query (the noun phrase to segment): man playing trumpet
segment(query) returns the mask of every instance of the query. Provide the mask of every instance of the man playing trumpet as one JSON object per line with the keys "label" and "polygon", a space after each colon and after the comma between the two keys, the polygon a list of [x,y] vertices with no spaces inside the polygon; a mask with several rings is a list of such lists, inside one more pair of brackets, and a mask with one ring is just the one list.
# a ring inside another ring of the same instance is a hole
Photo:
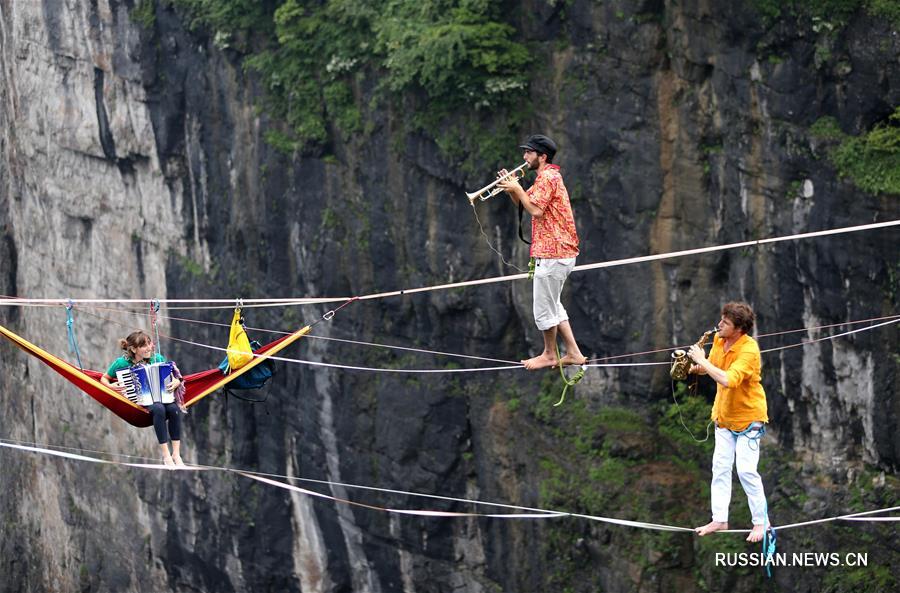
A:
{"label": "man playing trumpet", "polygon": [[740,481],[747,496],[753,525],[747,541],[756,542],[762,540],[768,523],[766,498],[761,478],[757,470],[760,441],[768,421],[766,396],[760,381],[761,362],[760,351],[756,341],[747,334],[753,329],[755,318],[752,308],[746,303],[730,302],[723,306],[717,332],[708,359],[702,347],[694,344],[687,353],[694,363],[689,372],[708,375],[718,383],[711,418],[715,423],[715,447],[712,464],[711,498],[712,522],[695,530],[701,536],[728,528],[728,508],[730,503],[732,480],[732,466],[736,465]]}
{"label": "man playing trumpet", "polygon": [[[497,185],[506,191],[515,204],[522,205],[532,218],[532,240],[530,254],[534,261],[533,296],[533,309],[536,326],[543,332],[544,348],[543,353],[522,362],[527,369],[532,370],[562,365],[583,364],[587,361],[579,349],[560,298],[563,285],[574,267],[579,243],[568,193],[557,165],[551,163],[558,149],[551,139],[543,135],[532,135],[520,146],[529,169],[537,171],[537,179],[526,192],[514,174],[502,179],[508,173],[505,169],[498,173],[501,180]],[[563,338],[566,354],[559,360],[557,355],[557,333]]]}

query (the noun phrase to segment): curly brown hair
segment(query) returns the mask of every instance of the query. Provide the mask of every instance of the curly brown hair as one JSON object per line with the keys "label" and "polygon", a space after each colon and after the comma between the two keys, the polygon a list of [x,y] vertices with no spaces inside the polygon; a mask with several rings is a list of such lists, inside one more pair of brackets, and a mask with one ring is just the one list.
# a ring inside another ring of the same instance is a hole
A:
{"label": "curly brown hair", "polygon": [[729,302],[722,306],[721,315],[731,321],[737,329],[741,330],[744,334],[748,334],[752,331],[755,324],[755,315],[750,305],[743,302]]}

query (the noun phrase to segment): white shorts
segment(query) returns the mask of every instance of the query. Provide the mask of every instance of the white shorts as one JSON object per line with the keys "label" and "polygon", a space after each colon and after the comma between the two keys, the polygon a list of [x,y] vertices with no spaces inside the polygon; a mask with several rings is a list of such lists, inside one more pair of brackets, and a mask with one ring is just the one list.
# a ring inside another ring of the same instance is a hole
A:
{"label": "white shorts", "polygon": [[576,257],[560,259],[550,259],[536,258],[536,264],[533,282],[533,312],[536,325],[539,330],[546,331],[569,319],[566,311],[561,303],[560,298],[563,286],[568,276],[574,268]]}

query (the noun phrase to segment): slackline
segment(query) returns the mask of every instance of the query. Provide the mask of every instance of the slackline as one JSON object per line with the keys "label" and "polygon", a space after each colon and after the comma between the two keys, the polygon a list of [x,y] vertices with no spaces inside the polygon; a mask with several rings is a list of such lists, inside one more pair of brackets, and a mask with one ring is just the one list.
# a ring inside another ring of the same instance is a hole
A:
{"label": "slackline", "polygon": [[[52,456],[77,461],[147,470],[213,472],[232,473],[271,486],[314,497],[377,511],[406,515],[452,518],[457,517],[479,517],[505,519],[540,519],[570,517],[650,530],[696,533],[695,529],[691,528],[606,517],[467,499],[445,497],[369,487],[363,487],[320,480],[316,482],[323,484],[414,496],[458,502],[479,506],[500,507],[523,512],[511,513],[488,513],[445,511],[426,509],[400,509],[368,504],[332,496],[273,479],[262,473],[219,466],[200,465],[168,466],[161,464],[116,461],[40,447],[3,442],[0,438],[0,447]],[[900,506],[885,508],[836,516],[780,526],[773,526],[777,531],[837,521],[872,521],[877,522],[900,521],[900,516],[872,516],[900,510]],[[750,530],[723,530],[719,533],[749,533]],[[275,476],[290,479],[288,476]]]}
{"label": "slackline", "polygon": [[[579,265],[574,267],[573,272],[615,267],[741,248],[841,234],[881,229],[900,225],[900,219],[882,222],[809,232],[678,251]],[[169,304],[192,303],[207,303],[216,304],[231,303],[228,307],[233,306],[237,299],[100,299],[38,298],[29,299],[13,297],[0,299],[0,305],[28,305],[108,303],[140,303],[144,304],[156,302]],[[424,292],[511,281],[528,278],[528,273],[517,274],[416,288],[404,289],[358,296],[357,300],[372,300]],[[244,306],[261,306],[266,307],[332,303],[345,301],[352,297],[300,297],[298,298],[276,298],[242,299]]]}

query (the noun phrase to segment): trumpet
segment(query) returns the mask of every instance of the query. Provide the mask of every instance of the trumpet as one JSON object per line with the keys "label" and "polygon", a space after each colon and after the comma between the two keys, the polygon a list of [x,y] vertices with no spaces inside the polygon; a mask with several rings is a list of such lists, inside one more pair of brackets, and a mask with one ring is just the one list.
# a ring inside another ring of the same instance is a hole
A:
{"label": "trumpet", "polygon": [[[689,373],[690,367],[692,361],[687,355],[685,350],[679,349],[672,352],[672,363],[670,369],[670,377],[675,381],[685,381]],[[700,338],[696,344],[701,348],[705,345],[709,337],[718,331],[714,329],[704,333]]]}
{"label": "trumpet", "polygon": [[497,185],[502,181],[512,178],[522,178],[525,174],[525,169],[529,163],[525,162],[505,175],[500,177],[493,182],[474,192],[467,192],[467,197],[473,206],[476,198],[482,201],[486,200],[505,190]]}

